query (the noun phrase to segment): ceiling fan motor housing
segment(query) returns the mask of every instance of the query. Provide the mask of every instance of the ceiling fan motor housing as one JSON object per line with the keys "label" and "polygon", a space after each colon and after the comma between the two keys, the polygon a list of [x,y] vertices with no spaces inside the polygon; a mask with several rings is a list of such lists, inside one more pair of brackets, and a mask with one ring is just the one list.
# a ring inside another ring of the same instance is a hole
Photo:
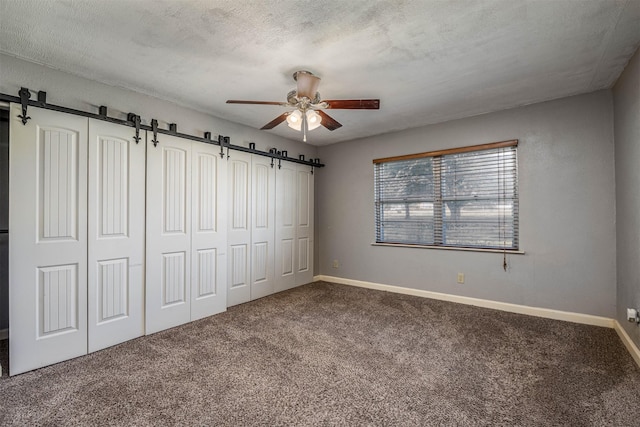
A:
{"label": "ceiling fan motor housing", "polygon": [[[305,97],[298,97],[297,89],[292,89],[287,95],[287,102],[292,106],[297,107],[303,102]],[[307,103],[313,105],[321,103],[321,97],[319,92],[316,92],[313,99],[308,99]]]}

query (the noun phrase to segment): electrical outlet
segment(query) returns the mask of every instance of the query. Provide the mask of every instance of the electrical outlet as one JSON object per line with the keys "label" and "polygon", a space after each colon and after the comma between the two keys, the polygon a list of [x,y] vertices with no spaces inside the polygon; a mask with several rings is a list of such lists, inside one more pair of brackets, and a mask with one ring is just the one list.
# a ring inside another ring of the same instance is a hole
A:
{"label": "electrical outlet", "polygon": [[634,322],[640,325],[640,310],[635,309],[631,308],[627,308],[627,317],[629,322]]}
{"label": "electrical outlet", "polygon": [[460,284],[464,284],[465,280],[465,276],[464,273],[458,273],[457,276],[457,282]]}
{"label": "electrical outlet", "polygon": [[337,260],[333,260],[332,267],[335,269],[339,268],[339,261]]}

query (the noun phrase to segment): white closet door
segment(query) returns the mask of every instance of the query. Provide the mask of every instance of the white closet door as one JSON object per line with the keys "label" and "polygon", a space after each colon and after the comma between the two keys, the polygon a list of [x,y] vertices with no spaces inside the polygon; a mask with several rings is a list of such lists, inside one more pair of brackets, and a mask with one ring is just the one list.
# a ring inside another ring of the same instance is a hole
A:
{"label": "white closet door", "polygon": [[190,321],[191,237],[191,141],[167,135],[158,135],[159,144],[154,148],[150,133],[147,137],[147,181],[146,248],[146,334],[152,333],[185,323]]}
{"label": "white closet door", "polygon": [[87,350],[87,138],[88,119],[29,106],[28,114],[31,118],[25,126],[18,117],[21,113],[20,105],[12,104],[10,114],[10,234],[9,238],[10,324],[10,374],[13,375],[85,354]]}
{"label": "white closet door", "polygon": [[292,288],[296,285],[295,276],[295,255],[296,221],[296,189],[297,165],[289,162],[282,162],[281,168],[276,170],[276,194],[275,263],[275,291],[281,291]]}
{"label": "white closet door", "polygon": [[137,144],[133,138],[135,129],[91,119],[89,123],[88,262],[88,348],[91,352],[144,335],[144,251],[145,203],[145,145],[144,138]]}
{"label": "white closet door", "polygon": [[192,236],[191,251],[192,255],[191,312],[191,321],[225,311],[227,306],[226,269],[226,251],[227,247],[226,174],[227,162],[219,157],[219,151],[216,146],[193,142],[192,147],[192,188],[193,192],[192,205]]}
{"label": "white closet door", "polygon": [[274,293],[274,282],[275,252],[274,248],[275,232],[275,168],[271,166],[271,159],[263,156],[252,155],[252,195],[251,238],[251,301]]}
{"label": "white closet door", "polygon": [[302,165],[297,165],[296,178],[297,195],[296,200],[297,209],[296,222],[296,253],[295,264],[296,268],[295,279],[295,284],[300,285],[308,283],[313,280],[313,269],[314,205],[314,182],[310,167]]}
{"label": "white closet door", "polygon": [[251,207],[251,155],[243,152],[232,152],[228,164],[228,186],[229,190],[228,207],[229,211],[228,224],[228,292],[227,305],[231,306],[250,301],[251,295],[250,281],[251,233],[250,219]]}

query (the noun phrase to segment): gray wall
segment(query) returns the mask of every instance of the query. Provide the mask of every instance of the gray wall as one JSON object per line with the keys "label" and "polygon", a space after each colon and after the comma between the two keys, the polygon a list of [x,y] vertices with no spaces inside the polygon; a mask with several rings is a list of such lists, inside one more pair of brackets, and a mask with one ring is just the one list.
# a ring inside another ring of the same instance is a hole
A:
{"label": "gray wall", "polygon": [[[307,158],[317,157],[316,147],[298,142],[284,139],[266,132],[220,119],[179,105],[124,89],[110,86],[0,54],[0,92],[16,96],[21,85],[34,91],[41,90],[47,91],[47,102],[85,111],[97,112],[98,106],[105,105],[109,107],[109,116],[124,118],[129,111],[141,115],[143,123],[148,124],[152,118],[158,119],[160,128],[168,128],[167,123],[177,123],[179,132],[201,136],[206,131],[211,131],[214,139],[219,134],[230,136],[232,144],[248,146],[248,142],[256,142],[256,149],[265,150],[272,147],[288,150],[289,156],[294,157],[304,153]],[[6,281],[1,280],[7,269],[0,265],[0,306],[0,330],[8,328],[8,302],[3,297],[7,292]],[[0,258],[4,248],[0,244]],[[37,98],[34,92],[32,99]]]}
{"label": "gray wall", "polygon": [[617,311],[615,317],[640,348],[640,327],[626,321],[626,307],[640,309],[640,277],[638,273],[638,264],[640,260],[640,50],[638,50],[613,88],[614,104],[614,122],[615,144],[617,244]]}
{"label": "gray wall", "polygon": [[[253,140],[261,150],[274,146],[311,157],[320,157],[327,167],[316,171],[316,273],[527,305],[613,317],[616,313],[616,282],[612,95],[608,90],[356,141],[316,148],[281,138],[158,99],[98,83],[0,54],[0,92],[15,94],[20,86],[47,91],[49,102],[86,110],[95,110],[99,104],[109,106],[111,115],[124,115],[130,111],[141,114],[145,122],[156,117],[161,123],[176,122],[181,132],[199,134],[207,130],[229,136],[234,144],[246,144]],[[501,254],[402,248],[374,247],[373,196],[373,167],[371,161],[375,158],[512,139],[520,139],[519,160],[521,207],[521,246],[526,255],[508,255],[509,269],[503,272]],[[637,96],[633,112],[629,101],[616,96],[616,108],[637,116]],[[640,180],[636,173],[635,179],[618,177],[618,186],[628,183],[629,189]],[[466,273],[466,284],[456,284],[456,272]],[[616,94],[631,70],[630,66],[616,87]],[[634,289],[638,306],[638,278],[628,289]],[[636,53],[634,81],[637,90],[638,57]],[[331,267],[334,258],[341,262],[338,270]],[[631,251],[628,258],[638,260],[637,243],[634,256]],[[627,301],[617,311],[620,320]],[[634,135],[638,142],[637,120]],[[630,132],[631,125],[622,125]]]}
{"label": "gray wall", "polygon": [[[615,314],[616,261],[615,256],[615,204],[612,96],[609,90],[597,92],[360,140],[320,147],[317,154],[328,166],[316,173],[317,215],[319,274],[546,308],[611,317]],[[526,255],[508,255],[508,272],[502,271],[502,254],[442,250],[370,246],[374,240],[373,173],[372,159],[377,158],[499,141],[519,138],[520,222],[521,248]],[[456,284],[457,271],[465,273],[465,285]],[[332,268],[332,260],[339,260],[340,268]]]}

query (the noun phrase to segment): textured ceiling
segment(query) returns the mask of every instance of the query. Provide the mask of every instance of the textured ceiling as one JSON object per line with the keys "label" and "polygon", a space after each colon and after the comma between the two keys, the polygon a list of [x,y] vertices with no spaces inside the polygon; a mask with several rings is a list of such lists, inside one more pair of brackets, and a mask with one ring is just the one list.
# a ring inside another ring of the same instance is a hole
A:
{"label": "textured ceiling", "polygon": [[[310,133],[309,143],[321,145],[449,120],[611,87],[640,43],[640,0],[549,0],[419,1],[301,0],[221,1],[77,0],[0,0],[0,52],[113,85],[119,86],[182,104],[228,120],[259,128],[285,110],[279,106],[225,105],[225,99],[284,101],[288,91],[296,86],[290,75],[297,69],[308,69],[323,79],[319,89],[324,99],[381,98],[380,111],[329,110],[330,114],[345,126],[333,132],[320,128]],[[282,124],[269,132],[299,141],[301,134]]]}

